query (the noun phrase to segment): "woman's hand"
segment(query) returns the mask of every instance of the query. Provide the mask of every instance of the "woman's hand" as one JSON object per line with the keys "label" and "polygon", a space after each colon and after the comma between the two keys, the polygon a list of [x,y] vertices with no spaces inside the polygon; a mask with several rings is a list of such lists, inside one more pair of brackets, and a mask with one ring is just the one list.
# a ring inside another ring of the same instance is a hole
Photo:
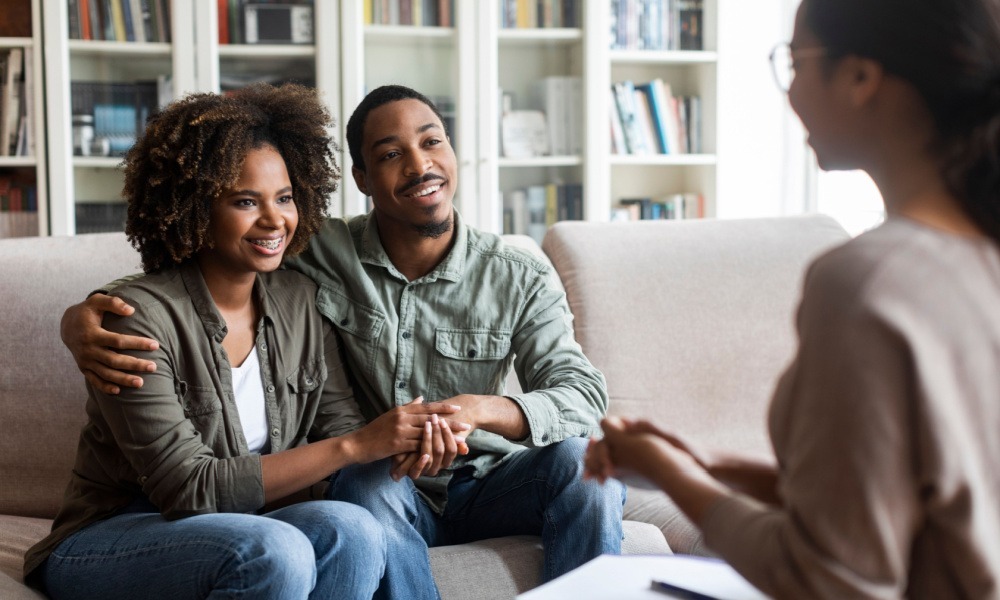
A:
{"label": "woman's hand", "polygon": [[[453,421],[433,415],[425,427],[427,428],[422,444],[421,452],[403,454],[394,456],[390,475],[397,481],[407,476],[414,480],[423,475],[435,476],[443,469],[449,467],[457,456],[468,454],[469,449],[465,439],[465,435],[453,432],[453,428],[458,428],[464,432],[470,430],[471,426],[465,423]],[[423,456],[429,456],[428,460],[422,461]]]}
{"label": "woman's hand", "polygon": [[[460,407],[443,403],[424,403],[423,398],[419,397],[410,403],[393,409],[383,414],[364,427],[346,436],[350,438],[351,454],[355,463],[366,463],[400,454],[417,453],[414,464],[421,460],[422,454],[430,454],[433,461],[435,449],[438,445],[434,438],[434,420],[441,421],[442,415],[453,415],[460,411]],[[430,436],[426,436],[430,426]]]}
{"label": "woman's hand", "polygon": [[105,311],[122,316],[131,316],[135,310],[119,298],[96,293],[82,303],[72,306],[66,310],[61,321],[60,331],[63,342],[72,354],[79,368],[89,383],[107,394],[119,394],[120,386],[139,388],[143,382],[141,378],[129,372],[154,372],[156,363],[116,352],[113,350],[157,350],[158,343],[151,339],[112,333],[102,328],[102,322]]}
{"label": "woman's hand", "polygon": [[688,452],[671,441],[672,437],[647,422],[637,422],[611,417],[602,421],[604,436],[601,440],[592,439],[585,457],[585,477],[603,482],[607,479],[619,475],[637,474],[654,482],[678,472],[705,472],[705,468]]}

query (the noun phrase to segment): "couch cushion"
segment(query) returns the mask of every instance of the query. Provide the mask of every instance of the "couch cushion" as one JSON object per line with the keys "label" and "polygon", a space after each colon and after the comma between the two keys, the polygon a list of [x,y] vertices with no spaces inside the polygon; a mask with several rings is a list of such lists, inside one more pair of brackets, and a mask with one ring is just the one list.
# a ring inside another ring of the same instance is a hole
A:
{"label": "couch cushion", "polygon": [[0,516],[0,599],[30,599],[43,598],[44,596],[24,586],[22,582],[23,554],[29,548],[48,534],[51,526],[51,520],[24,517]]}
{"label": "couch cushion", "polygon": [[576,338],[593,364],[606,375],[611,400],[610,414],[649,418],[697,441],[714,447],[769,452],[765,424],[766,407],[777,379],[789,360],[794,348],[793,319],[805,268],[818,253],[849,238],[844,230],[829,217],[812,216],[746,220],[710,220],[604,223],[560,222],[550,229],[542,245],[562,279],[575,320]]}
{"label": "couch cushion", "polygon": [[[540,584],[542,557],[541,539],[534,536],[509,536],[459,545],[433,548],[430,552],[432,570],[443,600],[473,598],[480,600],[507,600]],[[663,554],[671,552],[659,531],[653,525],[631,521],[624,521],[623,554]]]}
{"label": "couch cushion", "polygon": [[99,234],[72,237],[47,237],[0,240],[0,304],[3,308],[4,333],[0,338],[0,414],[4,433],[0,438],[0,514],[8,514],[52,518],[59,507],[76,451],[78,433],[85,420],[84,406],[86,395],[84,380],[59,338],[59,322],[66,307],[85,298],[88,292],[123,275],[139,271],[139,259],[122,234]]}

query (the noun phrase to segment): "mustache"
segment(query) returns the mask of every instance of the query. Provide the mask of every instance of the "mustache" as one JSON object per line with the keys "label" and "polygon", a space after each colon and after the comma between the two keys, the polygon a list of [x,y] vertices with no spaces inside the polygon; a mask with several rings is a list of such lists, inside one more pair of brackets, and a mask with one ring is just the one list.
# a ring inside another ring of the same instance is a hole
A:
{"label": "mustache", "polygon": [[432,172],[428,172],[422,176],[411,179],[402,185],[397,191],[397,193],[402,194],[411,189],[422,184],[436,180],[446,181],[444,177]]}

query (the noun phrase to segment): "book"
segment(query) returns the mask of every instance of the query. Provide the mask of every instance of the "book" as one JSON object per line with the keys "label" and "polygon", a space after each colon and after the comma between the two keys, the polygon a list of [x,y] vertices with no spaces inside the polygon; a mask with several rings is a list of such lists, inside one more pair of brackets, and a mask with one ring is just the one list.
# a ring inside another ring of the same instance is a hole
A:
{"label": "book", "polygon": [[17,139],[21,113],[21,96],[23,92],[23,50],[19,48],[11,48],[7,53],[3,73],[3,88],[0,97],[0,156],[10,156],[17,146]]}
{"label": "book", "polygon": [[623,127],[615,96],[615,92],[611,90],[611,98],[609,104],[609,115],[612,144],[611,151],[612,154],[628,154],[628,148],[625,141]]}
{"label": "book", "polygon": [[[721,600],[767,600],[766,596],[721,559],[681,555],[605,555],[595,558],[574,570],[523,594],[517,596],[517,600],[534,600],[595,599],[614,598],[618,600],[665,598],[715,598]],[[655,582],[665,583],[671,588],[667,595],[651,591]]]}

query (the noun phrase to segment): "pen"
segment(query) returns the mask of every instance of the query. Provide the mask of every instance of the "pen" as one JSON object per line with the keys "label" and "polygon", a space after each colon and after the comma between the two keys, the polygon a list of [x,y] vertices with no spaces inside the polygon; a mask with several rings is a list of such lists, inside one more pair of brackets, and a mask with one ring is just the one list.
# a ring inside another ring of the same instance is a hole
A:
{"label": "pen", "polygon": [[673,584],[662,581],[652,580],[650,586],[652,590],[656,591],[686,600],[719,600],[714,597],[691,590],[680,587]]}

